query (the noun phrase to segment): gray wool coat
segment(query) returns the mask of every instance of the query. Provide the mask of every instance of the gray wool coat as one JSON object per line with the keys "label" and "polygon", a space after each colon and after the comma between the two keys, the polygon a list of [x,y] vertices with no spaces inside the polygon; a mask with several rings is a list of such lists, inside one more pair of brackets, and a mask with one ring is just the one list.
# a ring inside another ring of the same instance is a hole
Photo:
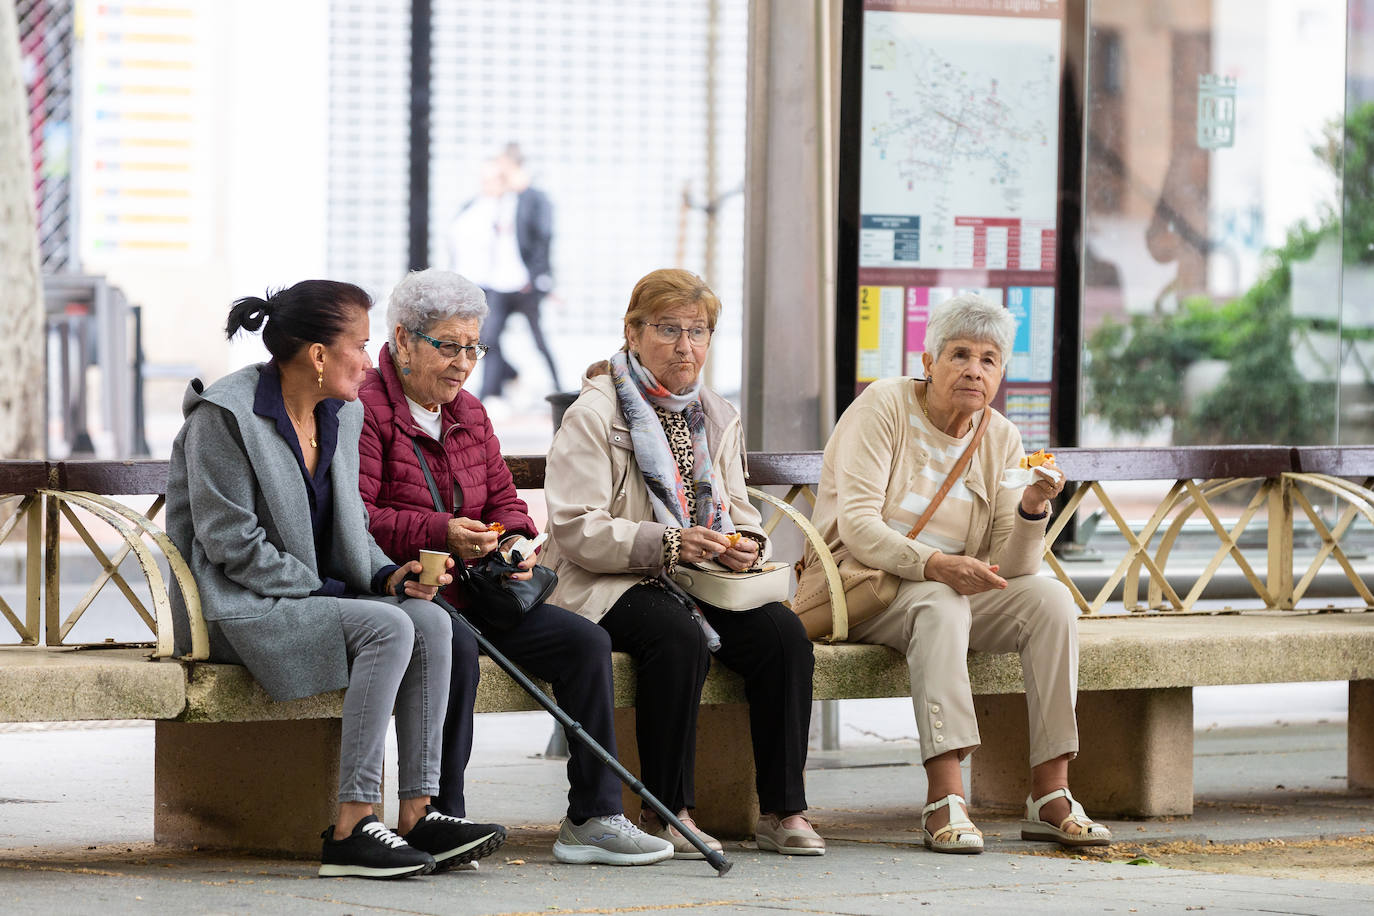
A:
{"label": "gray wool coat", "polygon": [[[183,400],[184,424],[174,443],[167,487],[167,532],[193,571],[210,635],[212,660],[244,664],[275,700],[288,700],[342,688],[348,684],[348,661],[337,599],[309,594],[320,586],[307,491],[295,456],[271,420],[252,412],[260,367],[253,364],[205,388],[198,378],[189,384]],[[340,408],[338,440],[330,469],[334,506],[330,568],[320,571],[347,584],[350,594],[367,595],[374,575],[391,562],[369,535],[367,514],[358,489],[358,442],[364,410],[354,401]],[[177,590],[172,596],[178,653],[190,651],[190,631],[183,597]]]}

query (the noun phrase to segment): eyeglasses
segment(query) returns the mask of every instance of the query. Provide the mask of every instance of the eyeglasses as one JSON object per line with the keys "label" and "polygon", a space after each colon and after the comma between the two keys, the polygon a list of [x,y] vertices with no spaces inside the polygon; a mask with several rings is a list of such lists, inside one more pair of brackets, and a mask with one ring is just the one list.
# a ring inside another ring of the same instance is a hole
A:
{"label": "eyeglasses", "polygon": [[962,371],[972,362],[978,362],[983,370],[994,373],[1001,373],[1003,369],[1001,357],[988,350],[980,354],[966,347],[951,347],[946,351],[945,358],[956,368]]}
{"label": "eyeglasses", "polygon": [[464,345],[454,341],[439,340],[429,336],[417,330],[412,330],[411,333],[428,342],[444,357],[448,359],[457,358],[461,353],[465,353],[470,360],[476,361],[484,358],[488,350],[488,346],[483,344]]}
{"label": "eyeglasses", "polygon": [[683,327],[672,324],[661,324],[646,322],[646,326],[654,328],[658,340],[664,343],[675,344],[684,332],[693,345],[701,345],[707,343],[713,334],[713,328],[705,327]]}

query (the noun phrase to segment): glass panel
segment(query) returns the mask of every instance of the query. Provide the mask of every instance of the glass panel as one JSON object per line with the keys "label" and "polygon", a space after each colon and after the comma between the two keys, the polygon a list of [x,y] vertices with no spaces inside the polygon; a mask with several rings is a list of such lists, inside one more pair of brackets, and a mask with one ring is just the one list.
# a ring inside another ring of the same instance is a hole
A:
{"label": "glass panel", "polygon": [[1344,136],[1340,138],[1344,150],[1342,313],[1338,431],[1341,444],[1365,444],[1374,442],[1374,163],[1374,0],[1352,0],[1348,5],[1347,118]]}
{"label": "glass panel", "polygon": [[1202,3],[1095,0],[1088,7],[1084,238],[1084,386],[1080,444],[1323,443],[1334,441],[1341,346],[1341,144],[1345,102],[1345,4],[1339,0],[1214,0]]}
{"label": "glass panel", "polygon": [[[475,378],[472,391],[504,391],[502,441],[507,451],[543,451],[551,435],[544,395],[553,390],[553,368],[560,388],[576,392],[588,363],[609,357],[622,341],[624,311],[635,282],[650,270],[678,265],[700,273],[724,304],[703,379],[726,397],[737,396],[742,365],[743,200],[748,4],[701,0],[669,4],[610,4],[589,0],[437,0],[434,5],[434,104],[431,175],[431,264],[470,273],[492,289],[516,288],[497,266],[510,262],[511,231],[484,222],[483,198],[512,180],[499,155],[509,142],[518,142],[527,179],[552,202],[552,295],[535,309],[544,340],[534,341],[523,318],[506,323],[500,358],[494,349],[482,364],[482,373],[496,373],[503,364],[520,374],[503,385]],[[483,328],[487,343],[496,344],[496,321]]]}

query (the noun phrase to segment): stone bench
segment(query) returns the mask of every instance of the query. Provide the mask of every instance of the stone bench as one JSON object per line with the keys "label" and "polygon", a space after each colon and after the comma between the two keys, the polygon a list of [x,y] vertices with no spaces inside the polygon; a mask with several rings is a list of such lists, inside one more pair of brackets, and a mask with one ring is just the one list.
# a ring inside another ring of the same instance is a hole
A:
{"label": "stone bench", "polygon": [[[316,831],[333,815],[342,692],[277,704],[238,666],[166,658],[149,661],[145,650],[36,647],[0,648],[0,721],[137,718],[155,720],[155,836],[160,843],[314,855]],[[1218,616],[1133,615],[1084,617],[1080,621],[1081,654],[1079,716],[1084,748],[1073,766],[1076,795],[1098,816],[1186,815],[1192,811],[1192,687],[1206,685],[1338,680],[1350,681],[1349,778],[1352,787],[1374,787],[1374,614],[1274,611]],[[1290,474],[1365,477],[1374,463],[1374,450],[1247,449],[1062,450],[1058,461],[1075,481],[1174,480],[1186,498],[1188,480],[1204,499],[1208,483],[1254,477],[1282,493]],[[742,682],[715,665],[703,691],[697,771],[698,821],[725,837],[749,834],[757,811]],[[970,667],[985,748],[972,757],[972,802],[984,806],[1017,807],[1025,796],[1027,743],[1020,663],[1014,656],[972,654]],[[0,463],[0,492],[50,499],[79,491],[111,496],[162,493],[166,462]],[[883,647],[817,643],[814,695],[817,700],[908,696],[909,686],[904,659]],[[751,484],[792,488],[792,497],[819,479],[819,453],[751,454]],[[627,656],[614,657],[619,755],[629,769],[638,770],[633,727],[634,671]],[[519,711],[539,708],[485,657],[476,711]],[[507,458],[522,490],[542,487],[543,458]],[[1289,584],[1282,597],[1293,598],[1293,576],[1274,566],[1282,557],[1283,533],[1270,531],[1270,579]],[[1149,537],[1137,532],[1143,542],[1125,559],[1119,582],[1150,561]]]}

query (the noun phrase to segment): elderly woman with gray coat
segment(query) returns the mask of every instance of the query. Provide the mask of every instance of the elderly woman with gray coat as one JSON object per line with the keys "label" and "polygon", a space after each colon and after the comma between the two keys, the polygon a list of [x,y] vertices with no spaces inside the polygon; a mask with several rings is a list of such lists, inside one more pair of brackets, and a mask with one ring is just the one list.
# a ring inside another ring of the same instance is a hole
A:
{"label": "elderly woman with gray coat", "polygon": [[[324,832],[320,876],[407,877],[462,863],[492,852],[504,840],[505,829],[445,816],[428,805],[437,789],[444,707],[427,694],[445,695],[450,674],[450,620],[431,600],[437,589],[415,582],[419,561],[394,564],[372,541],[358,487],[358,443],[363,411],[355,402],[367,368],[370,297],[352,284],[312,279],[270,295],[237,300],[229,314],[226,334],[262,328],[271,362],[246,367],[207,387],[194,379],[183,398],[184,424],[173,446],[167,493],[168,533],[190,565],[199,587],[214,660],[244,664],[275,700],[288,700],[344,688],[337,822]],[[400,837],[377,820],[386,732],[394,708],[399,746]],[[184,597],[174,594],[179,648],[184,652],[190,639]]]}

